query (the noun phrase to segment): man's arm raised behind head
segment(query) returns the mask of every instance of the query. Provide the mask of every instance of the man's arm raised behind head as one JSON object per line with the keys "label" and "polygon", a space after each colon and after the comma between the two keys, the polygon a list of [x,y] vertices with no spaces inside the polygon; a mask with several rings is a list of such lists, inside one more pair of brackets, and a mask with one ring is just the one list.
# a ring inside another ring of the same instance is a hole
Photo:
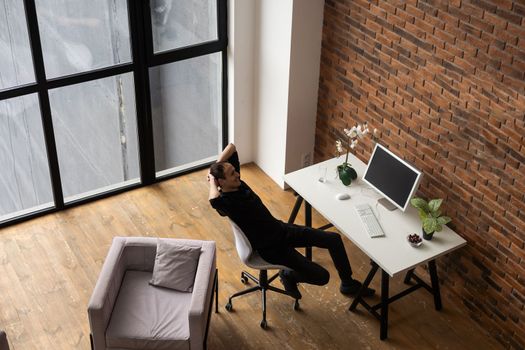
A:
{"label": "man's arm raised behind head", "polygon": [[[211,173],[208,173],[207,178],[209,185],[209,199],[211,200],[216,198],[220,196],[219,186],[218,181]],[[229,143],[219,155],[217,162],[223,162],[229,160],[236,151],[236,147],[233,143]]]}
{"label": "man's arm raised behind head", "polygon": [[233,143],[229,143],[224,149],[219,156],[217,160],[217,162],[222,162],[226,161],[236,152],[236,148],[234,144]]}

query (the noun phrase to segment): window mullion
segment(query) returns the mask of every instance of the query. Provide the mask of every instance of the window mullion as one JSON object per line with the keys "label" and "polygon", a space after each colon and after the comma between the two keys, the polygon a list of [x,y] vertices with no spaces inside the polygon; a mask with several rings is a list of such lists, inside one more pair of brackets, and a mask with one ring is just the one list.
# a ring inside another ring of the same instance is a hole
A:
{"label": "window mullion", "polygon": [[130,30],[134,71],[137,118],[137,124],[139,143],[140,164],[141,172],[141,181],[145,185],[155,182],[155,169],[152,126],[151,115],[151,104],[149,82],[149,73],[147,63],[147,50],[144,49],[148,41],[144,22],[146,15],[145,11],[149,11],[149,1],[135,0],[128,0],[128,7],[130,14]]}
{"label": "window mullion", "polygon": [[45,141],[52,186],[53,195],[56,209],[62,209],[64,206],[64,202],[55,138],[48,92],[41,43],[35,4],[35,0],[24,0],[25,9],[32,55],[40,107],[43,125],[44,137]]}

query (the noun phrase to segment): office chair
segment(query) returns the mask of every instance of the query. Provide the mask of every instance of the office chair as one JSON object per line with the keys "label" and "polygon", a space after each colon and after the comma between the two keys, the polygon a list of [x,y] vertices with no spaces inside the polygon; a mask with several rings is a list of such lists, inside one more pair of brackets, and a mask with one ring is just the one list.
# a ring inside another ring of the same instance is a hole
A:
{"label": "office chair", "polygon": [[[278,277],[278,273],[269,278],[266,270],[273,269],[290,269],[285,266],[272,264],[265,261],[252,247],[244,232],[240,229],[236,223],[230,220],[235,239],[236,248],[240,259],[247,266],[254,269],[259,270],[259,279],[248,272],[244,271],[241,272],[241,283],[246,284],[250,278],[257,285],[231,295],[225,307],[227,311],[233,310],[232,301],[233,298],[253,292],[258,291],[262,291],[262,319],[260,323],[260,328],[267,329],[266,310],[266,291],[272,291],[287,295],[291,295],[287,292],[269,284]],[[296,298],[293,307],[294,310],[299,309],[299,302]]]}

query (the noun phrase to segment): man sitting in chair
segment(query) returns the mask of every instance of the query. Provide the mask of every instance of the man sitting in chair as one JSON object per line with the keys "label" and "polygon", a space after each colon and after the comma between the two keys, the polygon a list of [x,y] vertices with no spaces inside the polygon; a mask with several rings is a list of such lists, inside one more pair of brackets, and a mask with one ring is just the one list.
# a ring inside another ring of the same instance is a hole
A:
{"label": "man sitting in chair", "polygon": [[[252,246],[262,258],[271,263],[287,266],[291,270],[281,270],[279,274],[285,290],[293,297],[300,300],[301,296],[296,283],[307,283],[317,285],[324,285],[328,283],[330,276],[326,269],[297,252],[295,248],[311,246],[328,249],[341,280],[340,293],[347,295],[356,295],[362,284],[358,281],[352,278],[352,270],[341,238],[339,234],[283,222],[273,217],[259,197],[245,182],[240,179],[240,165],[238,156],[235,146],[230,143],[219,156],[217,162],[211,166],[208,176],[209,188],[209,200],[212,207],[222,216],[227,216],[238,225],[246,235]],[[372,296],[375,291],[367,287],[362,296]]]}

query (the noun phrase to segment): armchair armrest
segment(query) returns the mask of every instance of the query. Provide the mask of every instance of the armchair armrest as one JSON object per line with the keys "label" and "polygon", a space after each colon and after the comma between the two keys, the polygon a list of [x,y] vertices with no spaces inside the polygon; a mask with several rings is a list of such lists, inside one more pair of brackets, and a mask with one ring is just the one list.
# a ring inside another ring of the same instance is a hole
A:
{"label": "armchair armrest", "polygon": [[202,246],[202,250],[196,272],[192,295],[189,312],[190,344],[190,349],[202,349],[205,339],[208,316],[208,312],[214,290],[214,285],[216,266],[216,249],[215,242],[211,241],[203,241]]}
{"label": "armchair armrest", "polygon": [[113,241],[90,299],[88,306],[88,314],[92,335],[94,349],[105,349],[105,334],[109,321],[120,287],[126,268],[125,260],[123,256],[126,239],[122,237],[115,237]]}

